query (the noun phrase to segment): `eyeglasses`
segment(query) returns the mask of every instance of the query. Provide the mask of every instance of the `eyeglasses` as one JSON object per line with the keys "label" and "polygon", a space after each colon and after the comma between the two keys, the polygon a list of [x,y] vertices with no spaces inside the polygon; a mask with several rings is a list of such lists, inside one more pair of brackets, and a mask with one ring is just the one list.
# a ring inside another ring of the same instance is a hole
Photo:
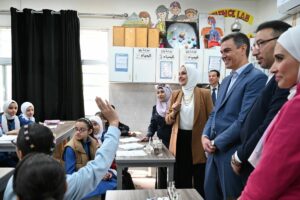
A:
{"label": "eyeglasses", "polygon": [[266,44],[266,43],[271,41],[274,40],[278,39],[279,37],[278,36],[267,40],[260,40],[254,43],[252,47],[252,49],[260,49],[262,45]]}
{"label": "eyeglasses", "polygon": [[76,133],[78,131],[80,133],[87,131],[87,129],[83,128],[79,128],[75,127],[74,129]]}

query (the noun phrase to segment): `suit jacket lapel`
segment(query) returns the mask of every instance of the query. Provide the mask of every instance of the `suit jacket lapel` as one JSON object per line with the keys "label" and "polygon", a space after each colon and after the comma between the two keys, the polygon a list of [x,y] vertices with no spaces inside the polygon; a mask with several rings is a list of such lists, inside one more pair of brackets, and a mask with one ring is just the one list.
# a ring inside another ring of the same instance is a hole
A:
{"label": "suit jacket lapel", "polygon": [[[237,79],[232,86],[229,92],[227,94],[227,90],[226,88],[225,94],[225,98],[224,98],[220,107],[225,103],[231,94],[234,90],[236,86],[240,83],[240,80],[244,79],[249,72],[253,69],[253,65],[251,64],[250,64],[243,70],[242,74],[239,75]],[[229,79],[227,89],[228,87],[231,79]]]}
{"label": "suit jacket lapel", "polygon": [[[218,90],[219,94],[218,95],[216,106],[215,104],[216,108],[215,108],[217,112],[218,108],[220,108],[223,103],[226,96],[226,93],[231,80],[231,76],[229,76],[223,80],[222,83],[222,90]],[[221,103],[217,103],[220,101],[221,101]],[[221,99],[218,100],[218,98],[219,98]]]}

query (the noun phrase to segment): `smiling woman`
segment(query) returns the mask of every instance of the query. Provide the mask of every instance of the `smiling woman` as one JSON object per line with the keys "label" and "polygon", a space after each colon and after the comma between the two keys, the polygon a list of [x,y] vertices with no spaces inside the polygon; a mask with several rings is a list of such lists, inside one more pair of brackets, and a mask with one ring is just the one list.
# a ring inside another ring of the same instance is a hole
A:
{"label": "smiling woman", "polygon": [[286,44],[282,44],[282,38],[277,44],[275,48],[274,57],[275,57],[275,61],[271,69],[271,73],[275,73],[276,81],[278,82],[278,86],[281,88],[290,88],[295,85],[295,83],[299,82],[299,68],[300,56],[291,54],[285,45]]}
{"label": "smiling woman", "polygon": [[176,188],[190,188],[194,187],[204,198],[204,191],[203,187],[206,158],[201,142],[201,134],[211,111],[213,106],[210,91],[208,90],[196,87],[199,78],[196,71],[196,68],[192,66],[181,66],[179,73],[179,83],[181,86],[181,90],[173,91],[170,102],[170,107],[167,112],[165,119],[166,119],[166,123],[172,125],[172,132],[170,142],[169,150],[176,158],[174,174]]}
{"label": "smiling woman", "polygon": [[287,101],[270,124],[263,136],[264,137],[262,154],[254,171],[250,176],[240,199],[297,199],[300,195],[299,189],[300,185],[299,173],[300,157],[299,147],[300,145],[300,134],[299,136],[300,122],[299,118],[300,112],[300,30],[300,26],[291,28],[280,36],[278,40],[274,51],[275,61],[271,69],[275,75],[279,88],[290,88],[290,94]]}

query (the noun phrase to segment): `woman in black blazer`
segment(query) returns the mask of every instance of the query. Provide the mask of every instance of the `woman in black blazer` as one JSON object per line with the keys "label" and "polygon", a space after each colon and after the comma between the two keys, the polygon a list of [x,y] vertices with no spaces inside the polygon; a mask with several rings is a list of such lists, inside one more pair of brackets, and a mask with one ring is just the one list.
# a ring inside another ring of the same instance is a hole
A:
{"label": "woman in black blazer", "polygon": [[[171,125],[167,125],[165,121],[165,116],[167,111],[169,107],[169,100],[171,96],[172,92],[171,87],[170,89],[169,85],[164,84],[160,84],[156,86],[156,92],[157,96],[156,105],[153,106],[152,114],[150,124],[148,128],[148,132],[146,137],[141,140],[145,142],[150,140],[148,138],[152,138],[155,133],[157,133],[157,135],[162,141],[164,145],[168,148],[169,146],[170,138],[172,127]],[[166,168],[159,168],[158,171],[158,176],[157,187],[161,189],[166,188],[167,188],[167,173]]]}

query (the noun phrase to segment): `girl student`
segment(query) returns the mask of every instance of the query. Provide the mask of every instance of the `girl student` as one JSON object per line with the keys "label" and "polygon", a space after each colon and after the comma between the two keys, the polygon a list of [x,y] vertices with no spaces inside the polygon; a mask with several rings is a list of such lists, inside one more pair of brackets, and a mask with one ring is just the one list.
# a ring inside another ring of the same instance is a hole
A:
{"label": "girl student", "polygon": [[14,172],[13,185],[13,189],[17,196],[19,200],[33,200],[48,199],[63,200],[64,194],[66,190],[66,179],[64,170],[60,163],[51,156],[43,153],[33,153],[26,156],[19,162]]}
{"label": "girl student", "polygon": [[16,101],[12,100],[9,100],[5,102],[3,106],[3,111],[5,111],[1,114],[0,115],[0,127],[1,127],[0,131],[0,135],[5,134],[9,135],[10,134],[17,134],[19,129],[20,129],[20,122],[17,116],[16,116],[18,109],[18,105]]}
{"label": "girl student", "polygon": [[[18,109],[18,105],[16,101],[12,100],[9,100],[4,103],[3,107],[3,111],[4,111],[0,116],[0,138],[3,134],[8,135],[16,135],[18,132],[20,128],[20,122],[17,116],[16,115]],[[0,167],[15,167],[17,163],[17,158],[15,153],[11,152],[0,152]]]}
{"label": "girl student", "polygon": [[[97,140],[94,136],[93,124],[89,119],[85,118],[81,118],[76,120],[75,127],[75,133],[71,140],[65,145],[65,149],[63,155],[63,159],[65,162],[65,169],[67,174],[71,174],[77,171],[81,168],[85,166],[89,160],[93,160],[95,158],[95,154],[97,150],[100,146]],[[116,189],[117,184],[116,177],[116,171],[110,169],[105,175],[95,190],[88,194],[84,199],[88,197],[97,196],[101,195],[106,193],[106,190],[111,190]]]}
{"label": "girl student", "polygon": [[63,158],[65,166],[65,169],[67,174],[71,174],[87,164],[87,162],[94,159],[96,150],[100,147],[99,143],[92,137],[93,131],[93,126],[90,120],[89,120],[85,118],[81,118],[75,121],[75,132],[71,140],[65,145],[65,149],[63,154]]}
{"label": "girl student", "polygon": [[100,117],[96,115],[89,118],[89,119],[91,122],[93,126],[93,134],[96,139],[97,139],[99,144],[102,144],[101,137],[102,137],[103,129],[103,123]]}
{"label": "girl student", "polygon": [[19,116],[20,125],[22,126],[28,124],[34,123],[35,121],[35,119],[33,115],[34,115],[34,107],[32,103],[28,102],[24,102],[21,106],[21,112],[22,112]]}
{"label": "girl student", "polygon": [[[90,192],[94,190],[105,175],[116,153],[118,146],[119,138],[121,133],[118,128],[119,120],[117,113],[106,100],[105,103],[101,98],[97,97],[96,102],[103,114],[109,122],[110,126],[105,136],[105,140],[101,146],[101,148],[98,148],[95,155],[95,159],[88,162],[87,165],[70,175],[66,174],[67,189],[63,199],[67,200],[80,199]],[[25,126],[20,129],[17,139],[16,146],[19,159],[23,159],[28,154],[34,152],[40,152],[48,154],[51,154],[55,144],[53,134],[50,129],[42,125],[35,123],[28,125],[28,131],[25,130]],[[16,200],[16,195],[13,190],[12,181],[13,177],[11,177],[7,184],[3,200]],[[24,138],[30,138],[28,140]]]}

